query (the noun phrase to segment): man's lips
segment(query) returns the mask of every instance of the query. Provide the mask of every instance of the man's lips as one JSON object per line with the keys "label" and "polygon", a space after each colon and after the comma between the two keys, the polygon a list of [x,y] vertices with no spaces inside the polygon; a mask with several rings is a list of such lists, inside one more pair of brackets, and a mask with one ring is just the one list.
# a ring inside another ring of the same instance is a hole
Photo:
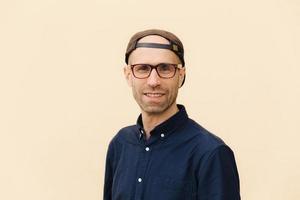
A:
{"label": "man's lips", "polygon": [[144,93],[145,96],[154,98],[163,96],[164,94],[165,93],[157,92],[148,92]]}

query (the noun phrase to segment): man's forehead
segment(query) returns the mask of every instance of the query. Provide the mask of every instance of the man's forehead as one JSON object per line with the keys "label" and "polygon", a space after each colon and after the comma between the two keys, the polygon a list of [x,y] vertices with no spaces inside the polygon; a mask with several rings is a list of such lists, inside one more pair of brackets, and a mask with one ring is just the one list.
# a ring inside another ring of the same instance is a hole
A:
{"label": "man's forehead", "polygon": [[166,44],[170,44],[170,42],[165,38],[158,35],[149,35],[147,36],[146,36],[142,38],[137,42],[140,43],[155,43]]}

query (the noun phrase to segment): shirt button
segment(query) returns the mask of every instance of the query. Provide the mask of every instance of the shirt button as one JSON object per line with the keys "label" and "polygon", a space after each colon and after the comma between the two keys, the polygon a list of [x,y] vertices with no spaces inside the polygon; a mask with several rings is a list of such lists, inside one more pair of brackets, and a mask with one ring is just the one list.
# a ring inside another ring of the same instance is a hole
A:
{"label": "shirt button", "polygon": [[142,128],[140,131],[143,135],[144,133],[143,129]]}
{"label": "shirt button", "polygon": [[138,182],[141,183],[142,182],[142,178],[138,178]]}
{"label": "shirt button", "polygon": [[148,147],[146,147],[145,150],[148,151],[151,149]]}
{"label": "shirt button", "polygon": [[162,133],[161,136],[163,139],[165,136],[165,134]]}

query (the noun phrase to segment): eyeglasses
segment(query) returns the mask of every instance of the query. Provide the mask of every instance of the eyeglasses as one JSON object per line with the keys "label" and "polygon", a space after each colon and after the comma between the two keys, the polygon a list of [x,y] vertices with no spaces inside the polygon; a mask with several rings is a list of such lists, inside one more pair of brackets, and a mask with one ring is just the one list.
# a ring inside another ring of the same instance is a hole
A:
{"label": "eyeglasses", "polygon": [[134,76],[135,77],[139,79],[144,79],[149,77],[153,69],[155,69],[159,77],[166,79],[168,79],[174,77],[177,69],[182,69],[182,64],[176,64],[164,63],[160,63],[156,65],[144,64],[138,64],[130,65],[131,67],[132,72]]}

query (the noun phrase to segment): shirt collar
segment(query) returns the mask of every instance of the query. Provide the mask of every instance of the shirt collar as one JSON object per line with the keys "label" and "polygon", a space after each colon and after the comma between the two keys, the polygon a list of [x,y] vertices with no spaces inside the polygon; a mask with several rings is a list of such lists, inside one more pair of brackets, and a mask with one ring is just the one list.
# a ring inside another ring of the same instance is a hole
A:
{"label": "shirt collar", "polygon": [[[172,116],[170,118],[158,125],[150,132],[151,136],[153,135],[160,134],[164,134],[164,136],[168,136],[171,133],[176,129],[180,127],[187,121],[188,117],[187,113],[184,106],[179,104],[177,104],[179,111]],[[141,133],[143,134],[143,130],[142,115],[140,114],[137,120],[137,125]]]}

